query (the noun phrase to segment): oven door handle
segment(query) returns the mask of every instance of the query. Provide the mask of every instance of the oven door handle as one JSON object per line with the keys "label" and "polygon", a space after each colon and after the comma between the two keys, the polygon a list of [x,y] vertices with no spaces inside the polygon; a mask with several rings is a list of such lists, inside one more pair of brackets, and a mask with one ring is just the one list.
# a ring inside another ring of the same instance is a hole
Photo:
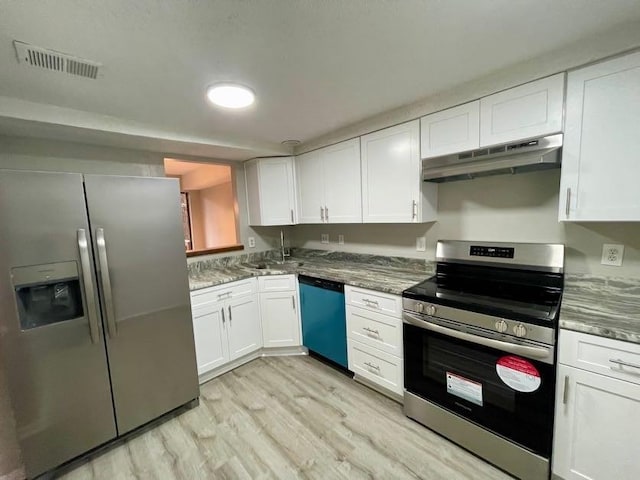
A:
{"label": "oven door handle", "polygon": [[451,337],[503,351],[510,353],[532,358],[543,360],[552,360],[552,351],[547,348],[513,344],[511,343],[479,336],[460,331],[428,322],[407,312],[403,312],[403,321],[408,324],[427,330],[442,334]]}

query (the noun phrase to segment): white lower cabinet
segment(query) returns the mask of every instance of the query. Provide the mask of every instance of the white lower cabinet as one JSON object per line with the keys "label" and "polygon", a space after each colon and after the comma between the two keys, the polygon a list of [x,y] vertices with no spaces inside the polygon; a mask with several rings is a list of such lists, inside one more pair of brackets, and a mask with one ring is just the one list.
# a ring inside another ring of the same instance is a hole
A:
{"label": "white lower cabinet", "polygon": [[401,303],[401,297],[394,295],[345,285],[348,361],[349,369],[358,376],[397,395],[403,395],[403,365]]}
{"label": "white lower cabinet", "polygon": [[[194,333],[198,374],[202,375],[224,365],[229,362],[262,348],[262,338],[261,323],[258,299],[258,295],[252,292],[256,291],[256,279],[250,279],[192,292],[191,296]],[[229,300],[207,301],[207,299],[230,298]]]}
{"label": "white lower cabinet", "polygon": [[[595,336],[562,330],[560,335],[559,346],[559,366],[557,380],[556,413],[553,458],[553,473],[564,480],[635,480],[640,478],[640,458],[637,445],[637,427],[640,423],[640,367],[635,357],[640,353],[640,345],[600,338]],[[602,374],[601,358],[605,350],[610,374]],[[621,376],[629,377],[622,381]]]}
{"label": "white lower cabinet", "polygon": [[292,347],[301,345],[300,336],[300,319],[295,275],[280,275],[278,276],[267,276],[259,278],[260,304],[262,323],[263,344],[265,348],[282,347]]}
{"label": "white lower cabinet", "polygon": [[229,362],[229,350],[225,328],[223,328],[222,315],[223,303],[212,303],[202,307],[194,307],[192,312],[193,316],[194,336],[197,361],[198,375],[205,373]]}

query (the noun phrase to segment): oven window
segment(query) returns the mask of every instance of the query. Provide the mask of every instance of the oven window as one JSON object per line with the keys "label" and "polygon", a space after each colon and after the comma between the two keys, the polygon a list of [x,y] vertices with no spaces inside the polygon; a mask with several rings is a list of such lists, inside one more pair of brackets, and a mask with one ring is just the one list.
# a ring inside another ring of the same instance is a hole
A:
{"label": "oven window", "polygon": [[[501,351],[424,330],[414,326],[404,324],[405,386],[407,390],[472,421],[537,453],[546,456],[550,456],[553,424],[553,408],[555,384],[555,370],[552,365],[513,356]],[[539,375],[528,382],[526,377],[522,386],[503,375],[504,381],[498,373],[496,366],[506,358],[510,358],[530,366]]]}

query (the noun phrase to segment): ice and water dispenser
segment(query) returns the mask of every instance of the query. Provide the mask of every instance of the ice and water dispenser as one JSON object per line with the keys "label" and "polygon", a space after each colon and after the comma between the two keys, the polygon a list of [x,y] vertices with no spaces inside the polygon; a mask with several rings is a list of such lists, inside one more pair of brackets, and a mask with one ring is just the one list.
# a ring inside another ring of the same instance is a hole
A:
{"label": "ice and water dispenser", "polygon": [[15,293],[19,320],[22,331],[83,317],[84,314],[78,267],[75,261],[11,268],[11,275]]}

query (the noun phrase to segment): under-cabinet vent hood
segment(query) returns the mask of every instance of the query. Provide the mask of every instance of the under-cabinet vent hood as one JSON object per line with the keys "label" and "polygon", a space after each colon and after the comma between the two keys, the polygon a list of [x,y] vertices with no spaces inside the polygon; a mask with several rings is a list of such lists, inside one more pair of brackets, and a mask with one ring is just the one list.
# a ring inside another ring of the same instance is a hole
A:
{"label": "under-cabinet vent hood", "polygon": [[424,159],[422,163],[423,171],[423,181],[442,182],[472,179],[477,177],[502,174],[513,174],[561,167],[561,159],[560,150],[562,146],[563,134],[549,136],[518,143],[486,148],[440,157]]}

